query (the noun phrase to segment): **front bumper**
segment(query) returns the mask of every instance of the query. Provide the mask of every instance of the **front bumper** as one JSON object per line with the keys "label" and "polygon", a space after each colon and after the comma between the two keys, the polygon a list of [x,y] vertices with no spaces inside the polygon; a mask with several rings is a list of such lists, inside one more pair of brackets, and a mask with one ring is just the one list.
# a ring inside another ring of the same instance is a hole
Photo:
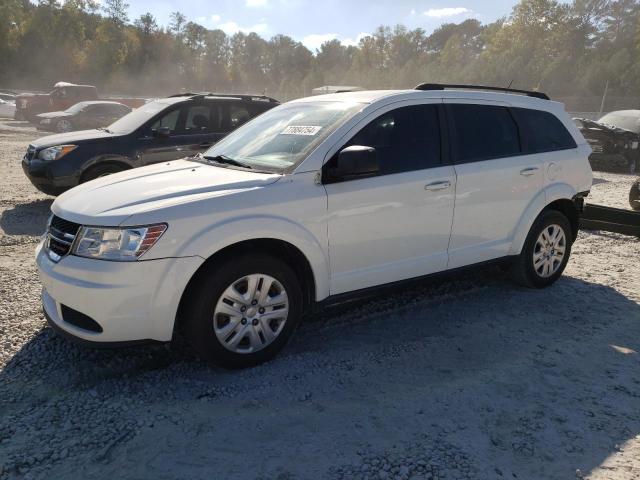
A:
{"label": "front bumper", "polygon": [[[172,338],[174,324],[181,296],[189,280],[204,261],[199,257],[172,258],[132,262],[114,262],[83,258],[70,255],[64,257],[57,263],[50,260],[41,242],[36,249],[36,261],[43,288],[42,296],[43,308],[49,321],[56,329],[81,341],[90,342],[99,346],[109,345],[114,346],[149,340],[168,341]],[[102,333],[83,329],[64,320],[63,305],[89,317],[100,325]]]}
{"label": "front bumper", "polygon": [[75,175],[71,176],[57,177],[52,173],[50,162],[45,162],[38,160],[29,160],[23,158],[22,163],[22,167],[25,174],[30,181],[37,189],[46,194],[51,195],[58,195],[79,184],[79,176]]}

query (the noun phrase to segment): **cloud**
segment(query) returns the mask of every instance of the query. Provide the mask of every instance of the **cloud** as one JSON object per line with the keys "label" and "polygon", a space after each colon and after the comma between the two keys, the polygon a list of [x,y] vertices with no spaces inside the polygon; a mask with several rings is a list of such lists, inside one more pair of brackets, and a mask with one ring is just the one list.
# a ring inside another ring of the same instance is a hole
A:
{"label": "cloud", "polygon": [[245,0],[245,2],[246,6],[252,8],[259,7],[263,7],[267,6],[267,0]]}
{"label": "cloud", "polygon": [[430,9],[424,12],[423,15],[429,17],[435,18],[439,18],[455,16],[463,14],[468,14],[473,12],[465,7],[446,7],[444,8]]}
{"label": "cloud", "polygon": [[209,17],[203,16],[198,17],[194,20],[198,23],[205,26],[212,25],[216,25],[220,23],[221,21],[221,16],[217,14],[213,14]]}
{"label": "cloud", "polygon": [[312,50],[317,49],[324,43],[339,38],[339,34],[335,33],[329,33],[325,34],[313,34],[305,36],[302,40],[302,43],[308,48]]}
{"label": "cloud", "polygon": [[305,46],[311,50],[319,49],[323,43],[336,39],[340,41],[343,46],[357,46],[362,38],[370,35],[367,33],[359,33],[355,39],[349,38],[342,38],[341,34],[333,33],[328,33],[324,34],[313,34],[303,37],[301,41]]}
{"label": "cloud", "polygon": [[246,33],[254,32],[259,34],[267,32],[269,28],[267,23],[259,23],[252,26],[246,27],[241,26],[237,23],[233,21],[230,21],[216,25],[216,29],[217,28],[223,31],[228,35],[232,35],[239,32]]}
{"label": "cloud", "polygon": [[365,32],[360,32],[355,39],[347,38],[343,40],[341,40],[341,43],[346,46],[357,46],[363,38],[370,36],[370,34]]}

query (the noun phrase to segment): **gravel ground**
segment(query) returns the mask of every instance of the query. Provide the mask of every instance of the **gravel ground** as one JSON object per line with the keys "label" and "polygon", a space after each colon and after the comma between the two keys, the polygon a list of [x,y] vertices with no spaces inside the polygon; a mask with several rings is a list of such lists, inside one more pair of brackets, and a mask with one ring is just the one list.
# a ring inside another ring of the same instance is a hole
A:
{"label": "gravel ground", "polygon": [[[404,291],[332,308],[305,322],[286,351],[277,360],[249,371],[227,372],[208,367],[195,359],[180,339],[170,345],[111,350],[80,349],[55,335],[42,318],[33,250],[44,227],[51,198],[38,193],[23,176],[19,159],[37,132],[17,122],[0,121],[0,479],[34,478],[51,479],[444,479],[640,479],[640,359],[640,239],[614,234],[582,231],[564,277],[552,288],[538,292],[515,286],[497,270],[474,271],[445,280],[425,282]],[[590,201],[624,206],[631,176],[599,173]]]}

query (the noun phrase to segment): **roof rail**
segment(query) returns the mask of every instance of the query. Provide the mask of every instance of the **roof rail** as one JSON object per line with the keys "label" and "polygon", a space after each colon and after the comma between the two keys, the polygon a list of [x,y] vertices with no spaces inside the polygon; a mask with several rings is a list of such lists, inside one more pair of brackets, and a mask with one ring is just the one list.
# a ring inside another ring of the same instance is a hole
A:
{"label": "roof rail", "polygon": [[424,83],[416,86],[415,90],[429,91],[430,90],[461,89],[494,91],[516,93],[545,100],[550,100],[550,97],[546,94],[542,92],[501,87],[492,86],[474,85],[448,84]]}
{"label": "roof rail", "polygon": [[184,97],[197,97],[202,98],[210,96],[216,97],[231,98],[236,98],[240,99],[244,101],[260,101],[274,103],[279,103],[276,99],[263,95],[230,94],[215,93],[207,92],[202,92],[196,93],[187,92],[171,95],[167,98]]}

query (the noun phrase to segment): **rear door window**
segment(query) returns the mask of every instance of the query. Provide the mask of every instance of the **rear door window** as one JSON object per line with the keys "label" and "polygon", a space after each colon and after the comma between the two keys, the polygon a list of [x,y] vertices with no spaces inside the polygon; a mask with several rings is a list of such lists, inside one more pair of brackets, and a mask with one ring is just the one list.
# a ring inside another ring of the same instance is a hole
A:
{"label": "rear door window", "polygon": [[521,149],[518,128],[516,123],[508,108],[500,106],[475,104],[449,104],[447,110],[451,124],[452,150],[456,163],[466,163],[521,155]]}
{"label": "rear door window", "polygon": [[240,126],[245,123],[252,118],[252,114],[248,106],[244,105],[231,104],[230,107],[230,128],[234,129]]}
{"label": "rear door window", "polygon": [[211,131],[211,111],[209,106],[203,105],[196,105],[188,107],[185,122],[185,133],[203,133]]}
{"label": "rear door window", "polygon": [[511,110],[519,126],[523,143],[523,149],[524,153],[531,154],[576,148],[576,143],[572,136],[561,121],[554,115],[548,112],[522,108],[513,108]]}

